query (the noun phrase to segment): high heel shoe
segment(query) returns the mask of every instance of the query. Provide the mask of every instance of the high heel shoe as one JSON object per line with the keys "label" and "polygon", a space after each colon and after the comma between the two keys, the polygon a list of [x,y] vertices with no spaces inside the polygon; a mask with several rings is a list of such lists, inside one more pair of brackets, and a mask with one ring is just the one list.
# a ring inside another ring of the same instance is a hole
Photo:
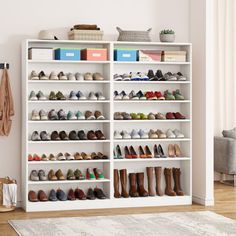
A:
{"label": "high heel shoe", "polygon": [[153,156],[148,146],[146,144],[145,149],[146,157],[149,158],[153,158]]}
{"label": "high heel shoe", "polygon": [[126,145],[124,149],[125,155],[126,160],[127,159],[131,159],[132,157],[132,156],[127,146]]}
{"label": "high heel shoe", "polygon": [[[157,147],[156,143],[154,146],[154,158],[161,158],[161,155],[158,148]],[[159,147],[159,146],[158,145],[158,147]]]}
{"label": "high heel shoe", "polygon": [[142,146],[139,146],[139,154],[140,158],[147,158],[147,155],[145,154],[143,149]]}
{"label": "high heel shoe", "polygon": [[117,156],[116,154],[117,159],[123,159],[123,156],[119,145],[116,146],[116,150]]}
{"label": "high heel shoe", "polygon": [[168,157],[176,157],[175,152],[175,148],[173,144],[169,144],[168,147]]}
{"label": "high heel shoe", "polygon": [[175,153],[176,157],[182,157],[182,153],[179,145],[177,144],[174,145]]}
{"label": "high heel shoe", "polygon": [[159,153],[161,158],[166,158],[166,155],[165,155],[162,147],[159,143],[157,150],[158,148],[158,153]]}
{"label": "high heel shoe", "polygon": [[138,158],[138,156],[136,152],[133,147],[134,146],[130,146],[130,153],[133,159],[134,158]]}

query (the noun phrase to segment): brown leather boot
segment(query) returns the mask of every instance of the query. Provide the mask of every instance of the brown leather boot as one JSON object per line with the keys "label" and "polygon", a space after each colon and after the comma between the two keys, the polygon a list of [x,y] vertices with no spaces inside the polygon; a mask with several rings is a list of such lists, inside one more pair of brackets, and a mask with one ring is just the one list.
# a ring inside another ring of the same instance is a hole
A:
{"label": "brown leather boot", "polygon": [[114,197],[116,198],[120,198],[121,196],[121,195],[119,191],[119,176],[118,169],[114,169]]}
{"label": "brown leather boot", "polygon": [[129,195],[127,191],[127,181],[128,183],[127,176],[127,170],[125,169],[121,169],[120,172],[121,185],[122,189],[121,194],[122,197],[127,198],[129,197]]}
{"label": "brown leather boot", "polygon": [[139,197],[139,193],[137,191],[137,186],[136,173],[131,173],[129,174],[130,188],[129,195],[132,197]]}
{"label": "brown leather boot", "polygon": [[157,195],[162,196],[163,196],[163,191],[161,189],[161,181],[162,167],[155,167],[155,171],[156,183],[156,191]]}
{"label": "brown leather boot", "polygon": [[180,181],[180,177],[181,173],[180,168],[172,168],[174,183],[174,190],[178,196],[184,196],[184,192],[182,191]]}
{"label": "brown leather boot", "polygon": [[144,189],[144,172],[140,172],[142,173],[137,173],[137,178],[138,192],[140,197],[146,197],[148,196],[148,192]]}
{"label": "brown leather boot", "polygon": [[146,170],[148,178],[148,190],[149,196],[155,196],[154,185],[154,168],[152,167],[146,167]]}
{"label": "brown leather boot", "polygon": [[170,168],[165,168],[164,171],[165,179],[166,183],[165,194],[169,196],[176,196],[176,193],[172,190],[171,183],[172,173],[172,169]]}

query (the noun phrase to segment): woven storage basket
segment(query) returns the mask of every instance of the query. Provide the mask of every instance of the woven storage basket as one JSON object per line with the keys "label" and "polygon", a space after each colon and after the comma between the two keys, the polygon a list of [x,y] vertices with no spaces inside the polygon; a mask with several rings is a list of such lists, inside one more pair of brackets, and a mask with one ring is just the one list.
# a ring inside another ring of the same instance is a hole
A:
{"label": "woven storage basket", "polygon": [[14,180],[12,180],[8,177],[4,178],[0,178],[0,212],[7,212],[15,210],[15,206],[7,207],[3,206],[3,184],[9,184],[16,183],[16,181]]}
{"label": "woven storage basket", "polygon": [[74,30],[71,30],[68,34],[69,39],[72,40],[85,40],[98,41],[103,39],[103,31],[99,30],[78,30],[72,29]]}
{"label": "woven storage basket", "polygon": [[116,28],[119,33],[118,41],[122,41],[139,42],[149,42],[151,41],[149,33],[150,33],[151,29],[151,28],[146,31],[134,31],[122,30],[121,28],[117,27]]}

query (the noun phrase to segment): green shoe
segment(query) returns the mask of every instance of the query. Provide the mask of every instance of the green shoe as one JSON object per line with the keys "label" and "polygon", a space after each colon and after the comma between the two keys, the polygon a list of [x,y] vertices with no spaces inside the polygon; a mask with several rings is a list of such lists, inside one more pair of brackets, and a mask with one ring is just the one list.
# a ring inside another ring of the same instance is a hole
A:
{"label": "green shoe", "polygon": [[167,90],[164,92],[164,96],[166,100],[175,100],[175,97],[172,93]]}
{"label": "green shoe", "polygon": [[73,170],[69,169],[67,173],[67,180],[75,180],[76,178],[74,174]]}
{"label": "green shoe", "polygon": [[174,95],[176,100],[184,100],[184,96],[181,94],[179,89],[175,90],[177,91],[173,91],[173,95]]}
{"label": "green shoe", "polygon": [[67,120],[77,120],[77,118],[75,114],[71,111],[69,111],[67,115]]}
{"label": "green shoe", "polygon": [[143,120],[148,119],[148,116],[146,114],[142,113],[138,113],[139,116],[140,114],[140,119]]}
{"label": "green shoe", "polygon": [[140,114],[141,113],[136,114],[138,113],[132,113],[130,114],[132,118],[132,119],[136,120],[141,119]]}
{"label": "green shoe", "polygon": [[86,179],[91,180],[95,180],[96,179],[94,174],[92,168],[87,168]]}
{"label": "green shoe", "polygon": [[84,180],[85,178],[85,177],[79,169],[76,169],[74,173],[76,179],[79,180]]}
{"label": "green shoe", "polygon": [[66,98],[63,94],[63,93],[59,91],[56,95],[58,101],[59,100],[66,100]]}
{"label": "green shoe", "polygon": [[57,100],[57,98],[55,92],[51,91],[49,96],[49,100]]}
{"label": "green shoe", "polygon": [[82,112],[78,111],[76,114],[77,119],[80,120],[84,120],[85,118],[85,117]]}
{"label": "green shoe", "polygon": [[96,168],[92,169],[94,170],[94,173],[96,177],[96,179],[101,180],[101,179],[105,179],[104,175],[103,174],[101,169]]}

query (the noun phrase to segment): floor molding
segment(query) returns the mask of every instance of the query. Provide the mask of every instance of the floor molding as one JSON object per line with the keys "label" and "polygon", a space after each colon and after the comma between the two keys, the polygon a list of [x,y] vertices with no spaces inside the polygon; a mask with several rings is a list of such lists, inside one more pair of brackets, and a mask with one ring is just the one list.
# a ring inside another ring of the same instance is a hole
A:
{"label": "floor molding", "polygon": [[193,198],[193,202],[201,205],[208,206],[214,206],[214,198],[212,199],[206,198],[201,196],[193,195],[192,200]]}

